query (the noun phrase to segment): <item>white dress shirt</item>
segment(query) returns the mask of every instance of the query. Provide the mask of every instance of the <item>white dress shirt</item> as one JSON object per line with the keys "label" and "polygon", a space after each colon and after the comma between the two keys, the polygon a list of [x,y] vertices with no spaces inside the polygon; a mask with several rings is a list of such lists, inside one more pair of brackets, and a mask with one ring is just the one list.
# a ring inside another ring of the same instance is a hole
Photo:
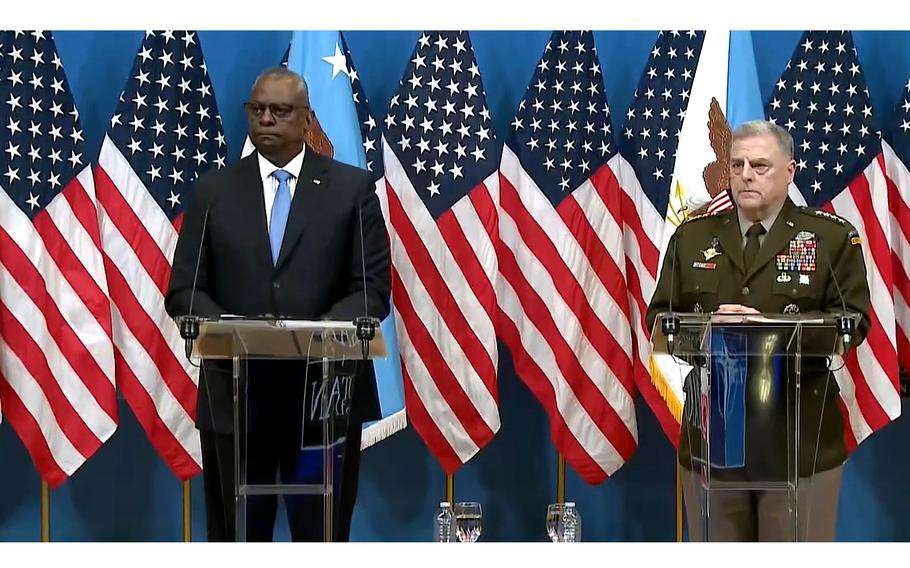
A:
{"label": "white dress shirt", "polygon": [[293,158],[283,167],[279,167],[273,164],[266,158],[261,153],[257,154],[264,199],[267,222],[267,227],[270,227],[272,207],[274,203],[278,188],[279,180],[271,175],[277,170],[283,170],[291,174],[288,183],[291,200],[293,200],[297,183],[303,163],[306,147],[304,146],[300,153]]}

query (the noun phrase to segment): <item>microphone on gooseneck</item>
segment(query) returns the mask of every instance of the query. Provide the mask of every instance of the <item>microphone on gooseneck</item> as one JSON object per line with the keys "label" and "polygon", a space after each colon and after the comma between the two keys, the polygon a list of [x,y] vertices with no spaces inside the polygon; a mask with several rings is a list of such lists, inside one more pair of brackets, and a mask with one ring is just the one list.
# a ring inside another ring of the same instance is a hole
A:
{"label": "microphone on gooseneck", "polygon": [[358,211],[359,233],[361,245],[361,252],[362,276],[364,307],[364,311],[362,316],[355,318],[354,323],[356,327],[356,332],[357,338],[361,341],[362,359],[367,360],[369,352],[369,342],[375,338],[376,330],[380,324],[377,318],[369,316],[366,282],[365,255],[365,243],[363,233],[362,206],[358,206]]}
{"label": "microphone on gooseneck", "polygon": [[674,235],[673,240],[673,247],[671,261],[670,288],[668,312],[662,315],[661,328],[663,333],[667,339],[667,353],[673,356],[675,337],[679,332],[680,323],[678,314],[673,311],[673,297],[676,284],[675,279],[675,271],[678,241],[678,235]]}
{"label": "microphone on gooseneck", "polygon": [[844,349],[844,354],[848,351],[854,335],[856,323],[854,319],[848,315],[845,300],[827,251],[822,244],[821,236],[817,236],[818,249],[822,249],[830,274],[835,285],[842,308],[842,314],[836,318],[837,332],[842,338]]}
{"label": "microphone on gooseneck", "polygon": [[193,343],[199,336],[199,319],[193,312],[193,306],[201,260],[202,252],[205,240],[207,221],[211,207],[211,202],[206,208],[203,220],[199,246],[197,253],[197,257],[191,291],[188,314],[182,318],[180,325],[180,335],[185,341],[185,353],[188,360],[192,359],[191,358]]}

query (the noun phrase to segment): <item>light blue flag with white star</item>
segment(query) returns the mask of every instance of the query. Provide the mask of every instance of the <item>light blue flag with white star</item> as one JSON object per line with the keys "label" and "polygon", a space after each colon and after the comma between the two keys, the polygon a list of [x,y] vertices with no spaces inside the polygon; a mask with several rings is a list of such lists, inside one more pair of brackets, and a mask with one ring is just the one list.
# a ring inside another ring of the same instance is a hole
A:
{"label": "light blue flag with white star", "polygon": [[[366,103],[356,72],[339,31],[298,31],[293,33],[288,58],[288,68],[302,75],[308,84],[310,102],[323,130],[334,147],[334,159],[375,172],[380,165],[372,158],[368,164],[360,122],[355,101]],[[381,323],[389,354],[386,358],[374,360],[382,417],[380,421],[364,425],[362,447],[368,447],[405,427],[404,396],[399,355],[393,315]]]}
{"label": "light blue flag with white star", "polygon": [[299,31],[293,33],[288,58],[288,68],[302,75],[307,82],[311,106],[315,113],[323,130],[334,147],[334,159],[366,169],[366,160],[346,61],[339,31]]}
{"label": "light blue flag with white star", "polygon": [[764,110],[759,84],[751,31],[731,31],[729,43],[728,83],[726,113],[727,120],[733,130],[746,121],[765,119]]}

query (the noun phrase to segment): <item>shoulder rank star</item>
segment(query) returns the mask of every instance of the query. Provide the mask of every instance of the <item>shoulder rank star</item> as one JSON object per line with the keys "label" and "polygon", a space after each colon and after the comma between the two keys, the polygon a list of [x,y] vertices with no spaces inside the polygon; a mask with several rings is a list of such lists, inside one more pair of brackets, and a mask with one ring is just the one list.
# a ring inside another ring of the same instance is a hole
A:
{"label": "shoulder rank star", "polygon": [[847,222],[844,219],[836,215],[827,212],[827,211],[816,209],[811,209],[810,212],[819,217],[823,217],[836,222],[843,225]]}

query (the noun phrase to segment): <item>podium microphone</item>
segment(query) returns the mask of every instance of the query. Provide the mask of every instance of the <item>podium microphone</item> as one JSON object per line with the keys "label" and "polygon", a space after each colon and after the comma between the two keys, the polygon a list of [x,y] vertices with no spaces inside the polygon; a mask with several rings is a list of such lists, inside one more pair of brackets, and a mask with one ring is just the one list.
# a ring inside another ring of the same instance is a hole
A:
{"label": "podium microphone", "polygon": [[185,352],[187,359],[191,361],[192,350],[194,341],[199,337],[199,318],[193,312],[193,306],[201,260],[201,256],[203,248],[206,231],[207,221],[211,206],[210,202],[205,211],[197,254],[197,258],[189,303],[188,314],[181,319],[180,326],[180,335],[185,341]]}
{"label": "podium microphone", "polygon": [[841,336],[844,348],[844,355],[849,349],[856,331],[855,327],[856,325],[855,319],[848,315],[844,297],[841,290],[828,254],[826,249],[822,245],[821,237],[818,237],[819,248],[822,249],[828,269],[836,288],[842,307],[842,314],[836,318],[837,333]]}
{"label": "podium microphone", "polygon": [[359,231],[361,246],[362,280],[363,288],[364,310],[363,315],[355,318],[354,323],[356,330],[356,335],[361,343],[362,360],[368,359],[369,353],[369,343],[375,338],[376,330],[380,324],[377,318],[369,316],[366,282],[365,255],[365,245],[363,233],[362,212],[362,206],[358,208]]}

